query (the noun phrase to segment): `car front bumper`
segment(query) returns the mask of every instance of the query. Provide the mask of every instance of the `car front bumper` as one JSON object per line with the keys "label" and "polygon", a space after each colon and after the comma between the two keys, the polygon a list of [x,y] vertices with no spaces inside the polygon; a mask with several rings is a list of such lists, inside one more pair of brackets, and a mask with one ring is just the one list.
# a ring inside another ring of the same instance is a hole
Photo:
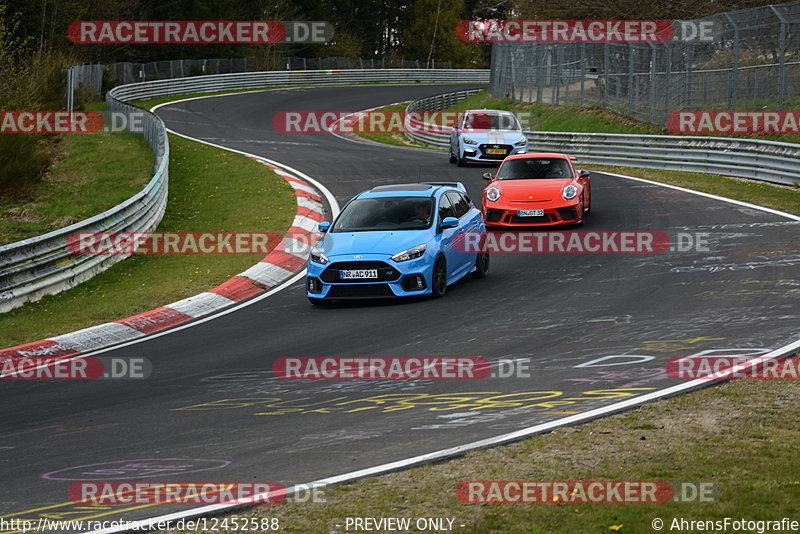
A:
{"label": "car front bumper", "polygon": [[[431,294],[431,282],[433,258],[431,254],[426,254],[419,258],[402,262],[395,262],[385,255],[363,254],[361,258],[356,258],[352,255],[335,256],[330,258],[330,262],[324,265],[309,261],[307,269],[306,284],[306,293],[309,298],[322,299],[345,299],[390,298]],[[340,270],[374,269],[378,270],[378,279],[341,279]]]}

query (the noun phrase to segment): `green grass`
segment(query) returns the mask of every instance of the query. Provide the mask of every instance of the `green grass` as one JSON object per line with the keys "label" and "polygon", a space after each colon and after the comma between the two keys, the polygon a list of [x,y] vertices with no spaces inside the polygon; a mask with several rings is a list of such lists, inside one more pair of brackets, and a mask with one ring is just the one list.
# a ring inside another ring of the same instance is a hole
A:
{"label": "green grass", "polygon": [[[206,290],[241,272],[261,259],[264,255],[153,255],[132,257],[72,289],[0,315],[0,347],[6,347],[49,337],[104,322],[116,320],[161,306]],[[285,181],[268,168],[248,158],[175,136],[170,136],[171,151],[169,196],[166,213],[157,231],[236,231],[285,232],[293,218],[296,206],[293,190]],[[122,157],[118,152],[112,152],[111,157]]]}
{"label": "green grass", "polygon": [[[348,517],[409,517],[442,517],[455,519],[453,532],[464,534],[593,533],[614,532],[652,534],[651,519],[660,518],[669,526],[674,518],[722,520],[726,517],[762,520],[797,519],[800,496],[800,460],[793,446],[800,438],[800,419],[797,407],[800,396],[799,381],[741,380],[647,405],[634,410],[573,427],[565,427],[506,446],[473,452],[459,459],[325,488],[325,503],[286,502],[233,513],[234,517],[278,517],[284,533],[323,534],[346,531],[332,526]],[[524,504],[463,504],[456,497],[455,489],[459,482],[472,480],[582,481],[595,480],[669,481],[674,486],[681,482],[714,483],[714,502],[695,503],[601,504],[538,503]]]}
{"label": "green grass", "polygon": [[499,99],[491,97],[486,89],[463,100],[447,109],[447,111],[459,111],[484,108],[510,110],[519,116],[524,129],[545,131],[582,132],[628,133],[657,134],[661,130],[653,125],[628,118],[598,106],[558,106],[534,104],[530,105],[515,104],[509,99]]}
{"label": "green grass", "polygon": [[0,244],[6,244],[42,234],[68,225],[102,212],[124,201],[139,191],[149,180],[152,174],[153,156],[144,140],[140,136],[130,133],[100,133],[79,135],[65,135],[52,145],[53,164],[40,183],[12,198],[0,200]]}

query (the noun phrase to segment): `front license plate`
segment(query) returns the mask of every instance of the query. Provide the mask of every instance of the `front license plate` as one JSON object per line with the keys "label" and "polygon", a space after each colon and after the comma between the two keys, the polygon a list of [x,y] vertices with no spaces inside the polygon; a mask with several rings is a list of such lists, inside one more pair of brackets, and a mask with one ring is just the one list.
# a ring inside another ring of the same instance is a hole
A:
{"label": "front license plate", "polygon": [[539,217],[544,216],[544,209],[530,209],[528,210],[518,210],[518,217]]}
{"label": "front license plate", "polygon": [[505,154],[508,152],[504,149],[496,149],[491,148],[487,149],[487,151],[488,154]]}
{"label": "front license plate", "polygon": [[378,269],[359,269],[357,270],[340,270],[340,279],[378,279]]}

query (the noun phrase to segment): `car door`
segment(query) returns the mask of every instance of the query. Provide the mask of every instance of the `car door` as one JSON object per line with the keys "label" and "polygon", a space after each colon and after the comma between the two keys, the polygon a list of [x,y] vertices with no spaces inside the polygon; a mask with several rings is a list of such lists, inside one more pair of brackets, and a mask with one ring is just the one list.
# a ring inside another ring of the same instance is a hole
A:
{"label": "car door", "polygon": [[441,195],[439,202],[438,215],[439,217],[437,223],[439,230],[440,250],[444,255],[446,260],[448,281],[452,280],[451,279],[460,267],[457,256],[457,252],[454,247],[454,238],[459,232],[459,227],[445,228],[441,227],[442,221],[447,217],[455,217],[455,210],[446,193]]}
{"label": "car door", "polygon": [[453,237],[456,243],[453,248],[452,259],[448,258],[448,262],[453,262],[455,265],[454,273],[457,277],[469,269],[475,264],[475,254],[464,251],[464,241],[465,237],[468,232],[475,232],[479,230],[478,223],[478,219],[474,217],[475,213],[471,213],[471,203],[464,194],[458,191],[448,191],[446,195],[452,207],[454,215],[459,221],[456,232]]}

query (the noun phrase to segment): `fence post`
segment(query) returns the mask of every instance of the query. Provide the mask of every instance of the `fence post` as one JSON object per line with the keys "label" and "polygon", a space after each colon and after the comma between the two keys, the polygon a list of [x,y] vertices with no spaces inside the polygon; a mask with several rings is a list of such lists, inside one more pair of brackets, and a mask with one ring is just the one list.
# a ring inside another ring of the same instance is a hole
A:
{"label": "fence post", "polygon": [[780,25],[780,42],[779,71],[779,89],[778,96],[777,111],[782,111],[783,104],[786,86],[786,68],[785,64],[787,28],[788,22],[773,4],[769,6],[781,22]]}
{"label": "fence post", "polygon": [[648,114],[650,123],[655,121],[655,115],[656,97],[655,93],[656,87],[656,75],[657,49],[653,43],[649,43],[651,51],[651,64],[649,80],[650,86],[649,111]]}
{"label": "fence post", "polygon": [[604,107],[608,108],[609,104],[609,91],[610,73],[609,75],[610,67],[610,56],[609,43],[605,42],[603,46],[604,46],[604,65],[603,69],[604,77]]}
{"label": "fence post", "polygon": [[687,56],[686,75],[685,94],[686,110],[691,110],[692,106],[692,67],[694,59],[694,44],[690,41],[687,46]]}
{"label": "fence post", "polygon": [[556,74],[554,86],[554,96],[553,101],[554,105],[560,105],[560,91],[562,78],[563,68],[563,47],[558,44],[555,44],[556,58],[557,63],[556,68]]}
{"label": "fence post", "polygon": [[733,52],[733,65],[729,77],[728,104],[730,110],[736,110],[738,93],[738,79],[739,53],[739,36],[740,34],[739,27],[731,16],[727,12],[722,14],[724,15],[732,26],[734,30],[734,36],[733,41],[734,45]]}
{"label": "fence post", "polygon": [[666,43],[666,55],[665,78],[664,105],[664,114],[665,120],[669,113],[671,108],[669,103],[671,79],[672,59],[672,47],[670,43]]}
{"label": "fence post", "polygon": [[581,42],[581,70],[580,77],[581,75],[580,86],[580,105],[583,106],[585,102],[585,89],[586,67],[587,58],[586,57],[586,46],[585,42]]}
{"label": "fence post", "polygon": [[628,49],[629,58],[628,63],[628,72],[627,95],[627,114],[632,117],[633,113],[633,96],[634,62],[634,51],[633,44],[629,42]]}

